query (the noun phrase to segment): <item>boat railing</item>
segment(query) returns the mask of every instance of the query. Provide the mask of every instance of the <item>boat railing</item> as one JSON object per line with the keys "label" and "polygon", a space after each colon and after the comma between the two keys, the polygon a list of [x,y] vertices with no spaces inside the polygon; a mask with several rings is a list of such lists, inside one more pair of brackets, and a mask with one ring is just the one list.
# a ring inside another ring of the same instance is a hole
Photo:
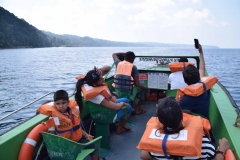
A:
{"label": "boat railing", "polygon": [[218,81],[218,85],[221,87],[228,97],[230,101],[233,106],[234,107],[235,107],[237,114],[237,115],[234,125],[236,127],[240,127],[238,124],[240,123],[240,109],[238,105],[237,105],[235,101],[232,97],[231,95],[225,87],[219,82]]}
{"label": "boat railing", "polygon": [[31,105],[36,102],[49,95],[56,92],[52,91],[50,92],[49,92],[41,97],[35,100],[20,108],[16,110],[15,110],[12,112],[8,114],[7,115],[0,118],[0,121],[6,118],[19,111]]}

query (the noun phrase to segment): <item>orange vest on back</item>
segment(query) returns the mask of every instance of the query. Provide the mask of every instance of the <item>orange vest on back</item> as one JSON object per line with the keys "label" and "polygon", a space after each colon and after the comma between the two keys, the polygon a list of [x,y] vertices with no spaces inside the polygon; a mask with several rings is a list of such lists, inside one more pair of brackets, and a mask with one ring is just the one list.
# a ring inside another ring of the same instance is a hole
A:
{"label": "orange vest on back", "polygon": [[125,90],[130,89],[131,89],[134,83],[134,80],[132,76],[131,77],[132,72],[133,64],[129,62],[124,60],[124,61],[118,63],[115,76],[114,77],[114,83],[112,85],[113,87]]}
{"label": "orange vest on back", "polygon": [[212,76],[206,76],[208,77],[203,77],[201,78],[201,82],[204,82],[202,83],[198,83],[191,85],[187,86],[186,88],[182,88],[178,89],[176,96],[176,100],[179,101],[185,96],[183,95],[186,95],[196,97],[202,95],[205,91],[203,84],[204,83],[206,86],[206,90],[209,90],[214,84],[218,82],[218,79],[216,77]]}
{"label": "orange vest on back", "polygon": [[71,119],[69,114],[64,114],[58,111],[56,107],[54,106],[54,102],[50,102],[45,104],[41,106],[37,109],[37,112],[48,116],[52,116],[53,119],[57,117],[58,117],[60,124],[61,125],[57,125],[55,124],[56,133],[60,136],[76,141],[80,140],[82,136],[82,130],[80,124],[80,119],[78,107],[77,103],[73,100],[69,100],[69,107],[72,115],[73,117],[74,123],[73,125],[73,121]]}
{"label": "orange vest on back", "polygon": [[95,97],[100,94],[106,98],[108,100],[114,102],[116,102],[116,98],[112,95],[111,94],[111,93],[107,85],[105,84],[107,83],[103,83],[102,86],[93,87],[86,84],[82,85],[82,91],[84,98],[85,102],[86,101],[90,99]]}
{"label": "orange vest on back", "polygon": [[168,66],[172,73],[173,72],[182,71],[183,69],[189,65],[194,65],[194,63],[192,62],[172,62],[174,63],[170,63]]}
{"label": "orange vest on back", "polygon": [[[180,131],[180,132],[184,131],[186,140],[176,139],[178,138],[172,138],[171,140],[171,137],[177,137],[177,134],[169,135],[166,145],[166,148],[167,154],[171,155],[182,156],[196,156],[201,157],[202,139],[203,134],[205,134],[209,137],[209,132],[208,132],[211,128],[210,124],[208,120],[200,117],[201,116],[195,116],[184,113],[183,114],[183,122],[184,129]],[[164,154],[162,147],[163,138],[165,134],[164,135],[163,130],[162,131],[163,126],[159,121],[157,117],[152,117],[148,122],[146,126],[146,129],[137,147],[138,149],[150,152],[156,152],[154,153]],[[156,129],[160,129],[160,137],[154,136],[156,133]],[[149,138],[150,134],[152,136]]]}

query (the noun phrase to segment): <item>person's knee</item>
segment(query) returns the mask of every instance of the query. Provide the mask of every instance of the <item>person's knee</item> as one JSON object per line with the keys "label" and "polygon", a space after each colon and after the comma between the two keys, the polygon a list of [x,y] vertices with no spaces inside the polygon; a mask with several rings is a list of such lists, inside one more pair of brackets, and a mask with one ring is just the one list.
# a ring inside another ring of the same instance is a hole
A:
{"label": "person's knee", "polygon": [[129,103],[129,99],[127,98],[122,98],[125,103]]}
{"label": "person's knee", "polygon": [[132,111],[132,106],[130,104],[128,108],[128,113],[130,114]]}

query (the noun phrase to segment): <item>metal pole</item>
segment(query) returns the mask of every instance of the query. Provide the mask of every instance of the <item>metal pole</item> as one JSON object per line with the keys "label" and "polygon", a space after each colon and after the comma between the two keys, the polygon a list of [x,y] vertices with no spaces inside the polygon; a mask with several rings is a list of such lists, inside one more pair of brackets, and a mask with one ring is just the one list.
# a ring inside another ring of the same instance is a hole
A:
{"label": "metal pole", "polygon": [[43,96],[28,104],[16,110],[5,116],[0,119],[0,121],[6,118],[7,117],[8,117],[13,114],[19,111],[20,110],[25,108],[39,100],[43,98],[52,93],[55,93],[53,92],[54,91],[50,92]]}

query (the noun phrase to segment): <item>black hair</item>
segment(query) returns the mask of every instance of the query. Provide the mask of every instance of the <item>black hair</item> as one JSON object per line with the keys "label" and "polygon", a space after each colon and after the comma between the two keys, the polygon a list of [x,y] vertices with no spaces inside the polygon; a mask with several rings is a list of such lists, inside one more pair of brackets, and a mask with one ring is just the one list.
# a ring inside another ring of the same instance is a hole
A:
{"label": "black hair", "polygon": [[179,60],[179,62],[188,62],[188,59],[185,57],[181,57]]}
{"label": "black hair", "polygon": [[53,97],[54,102],[58,101],[59,100],[65,100],[69,101],[69,97],[67,92],[64,90],[59,90],[57,91],[56,91]]}
{"label": "black hair", "polygon": [[200,81],[200,75],[199,71],[195,66],[191,65],[190,65],[186,67],[185,67],[182,73],[183,75],[183,76],[185,83],[187,83],[189,85],[197,83]]}
{"label": "black hair", "polygon": [[157,102],[158,107],[157,110],[157,115],[158,119],[163,125],[163,129],[166,134],[170,134],[177,133],[182,129],[180,126],[181,121],[182,123],[183,115],[182,110],[178,103],[175,99],[174,97],[166,97]]}
{"label": "black hair", "polygon": [[126,52],[125,56],[125,60],[132,63],[134,62],[135,56],[134,52],[130,51],[129,51],[127,52]]}
{"label": "black hair", "polygon": [[75,99],[79,107],[81,113],[82,111],[83,106],[82,97],[82,93],[81,95],[82,89],[81,90],[82,86],[82,85],[86,83],[90,86],[95,86],[95,84],[99,81],[100,77],[101,76],[97,74],[95,69],[93,69],[88,72],[84,78],[78,80],[76,84],[75,93]]}

